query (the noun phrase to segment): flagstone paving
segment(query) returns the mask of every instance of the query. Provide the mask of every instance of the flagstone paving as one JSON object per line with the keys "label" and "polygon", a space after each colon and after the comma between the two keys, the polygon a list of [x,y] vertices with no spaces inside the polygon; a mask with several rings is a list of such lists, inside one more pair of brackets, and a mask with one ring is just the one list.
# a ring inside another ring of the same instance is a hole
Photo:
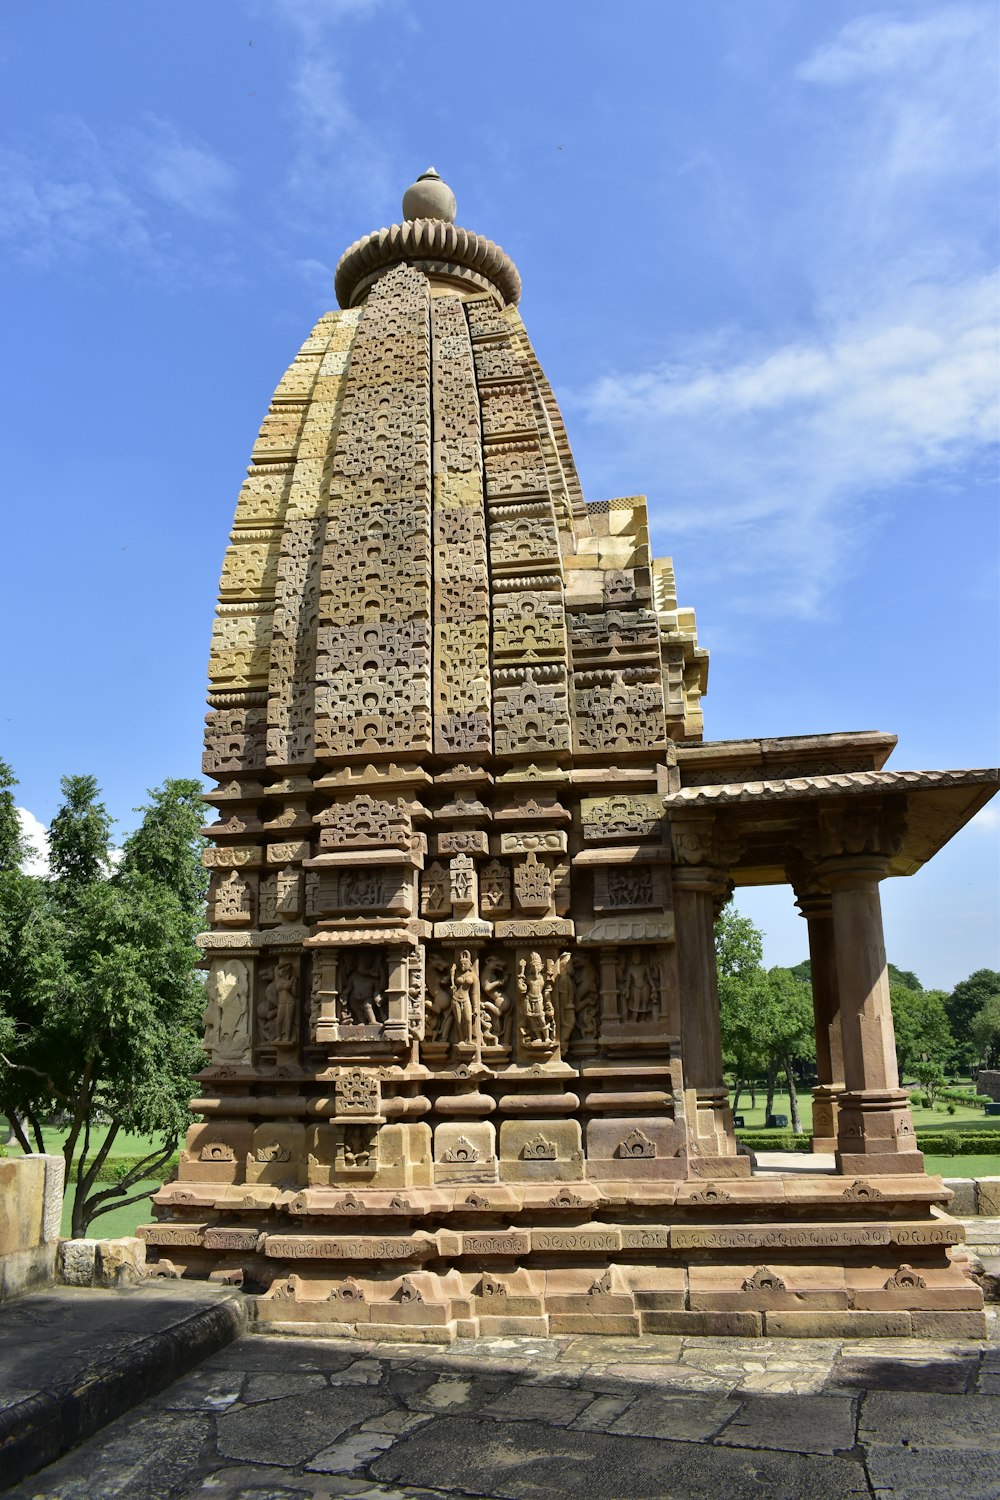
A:
{"label": "flagstone paving", "polygon": [[5,1493],[5,1500],[353,1500],[553,1500],[575,1495],[591,1500],[937,1500],[997,1500],[1000,1488],[1000,1340],[947,1343],[910,1340],[564,1339],[481,1339],[446,1348],[254,1335],[241,1338],[41,1472]]}

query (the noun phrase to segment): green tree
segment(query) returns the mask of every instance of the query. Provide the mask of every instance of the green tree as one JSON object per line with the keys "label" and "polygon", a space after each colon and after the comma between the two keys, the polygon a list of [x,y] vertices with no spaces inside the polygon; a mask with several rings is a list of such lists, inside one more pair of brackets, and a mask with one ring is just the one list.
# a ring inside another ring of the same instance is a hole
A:
{"label": "green tree", "polygon": [[[92,777],[67,777],[63,784],[65,801],[55,819],[53,895],[61,918],[60,941],[37,979],[33,1001],[3,1073],[9,1090],[17,1090],[18,1105],[39,1137],[41,1116],[55,1106],[67,1112],[70,1124],[64,1147],[68,1183],[74,1186],[73,1235],[82,1235],[95,1217],[145,1196],[133,1190],[142,1178],[156,1176],[171,1155],[186,1119],[191,1075],[205,1061],[200,1042],[203,988],[194,967],[198,957],[193,938],[202,917],[198,788],[195,782],[169,782],[152,793],[139,830],[127,841],[120,867],[109,876],[110,824]],[[160,1137],[162,1142],[113,1186],[99,1189],[96,1178],[122,1130]],[[91,1154],[91,1140],[98,1125],[106,1125],[105,1137]]]}
{"label": "green tree", "polygon": [[913,992],[919,993],[924,991],[920,981],[913,971],[905,971],[898,968],[893,963],[888,963],[887,967],[890,985],[898,984]]}
{"label": "green tree", "polygon": [[33,1129],[23,1109],[23,1090],[16,1086],[17,1075],[11,1062],[37,1022],[40,986],[51,967],[59,933],[59,922],[45,881],[23,873],[22,864],[34,851],[23,836],[12,789],[18,784],[9,764],[0,760],[0,1110],[7,1118],[9,1126],[24,1151],[45,1149],[38,1120],[30,1143],[24,1128]]}
{"label": "green tree", "polygon": [[738,1111],[742,1090],[749,1085],[752,1101],[755,1101],[755,1081],[764,1072],[766,1065],[765,1037],[761,1022],[763,996],[766,989],[766,975],[762,961],[762,935],[750,919],[741,914],[728,902],[715,925],[715,942],[722,1042],[725,1063],[734,1076],[735,1087],[733,1110]]}
{"label": "green tree", "polygon": [[919,1061],[932,1061],[943,1067],[953,1049],[954,1043],[942,992],[916,991],[900,983],[890,983],[890,998],[894,1025],[897,1062],[901,1079],[915,1076],[913,1069]]}
{"label": "green tree", "polygon": [[110,837],[113,820],[98,797],[98,782],[92,775],[74,775],[61,778],[63,802],[53,818],[49,828],[49,861],[58,892],[64,898],[71,898],[90,884],[106,876],[110,867]]}
{"label": "green tree", "polygon": [[766,1009],[762,1019],[766,1030],[766,1047],[768,1063],[768,1109],[772,1108],[775,1081],[780,1068],[785,1073],[789,1095],[792,1130],[799,1135],[803,1130],[799,1109],[794,1070],[795,1062],[815,1057],[815,1027],[811,987],[804,983],[788,968],[776,967],[767,972]]}
{"label": "green tree", "polygon": [[986,968],[976,971],[957,985],[944,1002],[952,1032],[956,1040],[955,1059],[961,1067],[971,1067],[977,1058],[977,1044],[973,1036],[973,1023],[987,1001],[1000,994],[1000,973]]}
{"label": "green tree", "polygon": [[973,1040],[978,1050],[980,1065],[988,1069],[1000,1068],[1000,993],[989,997],[977,1013],[972,1023],[971,1031]]}

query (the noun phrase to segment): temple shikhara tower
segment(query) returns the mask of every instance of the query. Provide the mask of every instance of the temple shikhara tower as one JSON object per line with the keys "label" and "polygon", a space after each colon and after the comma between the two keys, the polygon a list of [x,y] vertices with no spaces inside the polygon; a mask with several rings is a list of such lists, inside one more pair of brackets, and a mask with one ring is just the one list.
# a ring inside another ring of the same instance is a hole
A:
{"label": "temple shikhara tower", "polygon": [[[897,1074],[878,894],[883,877],[913,874],[994,792],[995,771],[884,771],[894,737],[873,732],[716,742],[701,737],[708,662],[690,609],[679,606],[671,560],[653,558],[643,498],[584,499],[561,415],[517,310],[521,279],[501,247],[456,225],[452,192],[430,170],[404,196],[402,222],[355,242],[336,269],[337,310],[321,317],[275,391],[238,501],[213,631],[204,771],[212,780],[210,931],[205,935],[207,1059],[177,1177],[156,1195],[156,1222],[142,1229],[152,1251],[190,1275],[241,1273],[267,1321],[399,1339],[521,1332],[980,1333],[983,1299],[953,1250],[963,1238],[940,1179],[926,1176]],[[720,1042],[712,921],[734,886],[788,883],[808,927],[817,1037],[816,1150],[835,1153],[836,1169],[785,1177],[753,1174],[734,1137]]]}

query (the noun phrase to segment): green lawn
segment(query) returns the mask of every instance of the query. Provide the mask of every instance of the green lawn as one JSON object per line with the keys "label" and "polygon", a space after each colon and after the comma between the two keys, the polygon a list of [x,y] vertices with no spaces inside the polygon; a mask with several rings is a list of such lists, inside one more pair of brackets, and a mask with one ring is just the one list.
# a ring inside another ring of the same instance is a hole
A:
{"label": "green lawn", "polygon": [[[114,1238],[133,1235],[138,1224],[151,1222],[153,1215],[149,1196],[158,1190],[160,1183],[155,1180],[144,1180],[131,1191],[144,1189],[147,1195],[137,1202],[113,1209],[92,1220],[87,1232],[89,1238]],[[69,1237],[71,1233],[72,1204],[74,1195],[72,1191],[64,1196],[61,1230],[62,1236]]]}
{"label": "green lawn", "polygon": [[[919,1129],[941,1131],[952,1129],[973,1130],[977,1132],[1000,1132],[1000,1117],[986,1117],[981,1108],[955,1103],[955,1114],[948,1114],[944,1101],[937,1109],[913,1108],[914,1126]],[[749,1094],[743,1090],[738,1112],[743,1117],[746,1129],[764,1129],[766,1092],[757,1092],[757,1108],[751,1108]],[[810,1090],[799,1093],[799,1108],[802,1124],[806,1133],[812,1133],[812,1102]],[[774,1113],[786,1115],[791,1120],[791,1114],[789,1097],[787,1091],[775,1093]]]}
{"label": "green lawn", "polygon": [[941,1156],[925,1155],[925,1170],[932,1175],[939,1174],[946,1177],[963,1177],[967,1178],[1000,1176],[1000,1154],[993,1156],[975,1155]]}

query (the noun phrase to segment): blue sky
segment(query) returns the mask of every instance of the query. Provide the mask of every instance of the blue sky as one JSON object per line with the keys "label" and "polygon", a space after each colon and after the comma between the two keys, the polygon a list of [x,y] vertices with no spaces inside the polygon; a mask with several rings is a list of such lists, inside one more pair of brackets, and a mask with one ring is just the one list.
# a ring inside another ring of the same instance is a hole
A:
{"label": "blue sky", "polygon": [[[211,608],[236,491],[271,390],[316,317],[332,303],[332,271],[342,250],[363,232],[398,220],[401,189],[432,161],[457,192],[460,222],[503,243],[523,273],[523,317],[563,407],[588,498],[647,493],[656,551],[674,555],[681,594],[713,655],[705,732],[713,738],[875,727],[899,734],[898,768],[996,764],[998,739],[997,244],[997,9],[993,3],[867,5],[789,0],[555,0],[448,11],[412,0],[176,0],[169,6],[36,0],[0,18],[0,245],[3,291],[8,642],[1,751],[19,773],[23,805],[44,825],[57,805],[60,774],[92,770],[125,829],[147,786],[197,768]],[[988,810],[916,878],[884,886],[890,957],[944,987],[980,965],[1000,967],[997,815]],[[769,962],[804,956],[804,930],[785,890],[740,898],[766,931]]]}

